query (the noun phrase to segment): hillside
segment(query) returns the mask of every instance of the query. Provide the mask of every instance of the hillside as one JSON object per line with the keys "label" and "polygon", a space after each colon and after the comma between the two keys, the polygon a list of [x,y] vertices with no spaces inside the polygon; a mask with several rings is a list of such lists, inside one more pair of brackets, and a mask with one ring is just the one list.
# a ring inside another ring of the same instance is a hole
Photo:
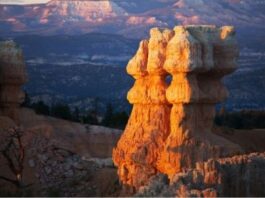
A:
{"label": "hillside", "polygon": [[5,36],[27,34],[55,35],[60,34],[82,34],[90,32],[97,32],[121,34],[128,37],[137,38],[145,36],[150,28],[155,26],[162,27],[172,27],[178,24],[212,24],[221,25],[228,24],[236,26],[238,28],[247,28],[264,29],[263,22],[265,18],[264,12],[265,8],[261,1],[255,0],[234,1],[230,0],[216,0],[212,1],[202,0],[171,0],[163,1],[157,0],[153,1],[139,1],[129,2],[124,0],[118,1],[109,1],[105,0],[101,1],[81,0],[52,0],[45,4],[15,5],[0,5],[0,23],[3,28],[0,30],[0,34]]}

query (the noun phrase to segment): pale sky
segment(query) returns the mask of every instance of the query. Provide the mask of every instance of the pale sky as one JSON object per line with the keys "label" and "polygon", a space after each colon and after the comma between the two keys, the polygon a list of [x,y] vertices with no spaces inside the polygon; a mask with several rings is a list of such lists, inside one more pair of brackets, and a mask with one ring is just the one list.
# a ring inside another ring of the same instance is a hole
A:
{"label": "pale sky", "polygon": [[29,4],[42,3],[46,3],[51,0],[0,0],[0,4],[21,4],[19,5],[24,4]]}

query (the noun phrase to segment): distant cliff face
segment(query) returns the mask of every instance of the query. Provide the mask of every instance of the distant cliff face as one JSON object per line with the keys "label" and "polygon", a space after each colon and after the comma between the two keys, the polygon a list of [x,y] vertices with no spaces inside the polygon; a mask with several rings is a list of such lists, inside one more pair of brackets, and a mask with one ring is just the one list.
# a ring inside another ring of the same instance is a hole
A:
{"label": "distant cliff face", "polygon": [[[127,96],[130,103],[134,105],[128,124],[113,154],[113,159],[119,170],[118,174],[123,184],[137,188],[147,183],[150,177],[159,172],[166,173],[171,179],[176,173],[185,169],[195,167],[196,162],[206,161],[207,159],[233,155],[242,151],[240,147],[212,133],[213,120],[215,115],[215,104],[222,101],[227,97],[228,93],[221,81],[222,77],[234,71],[237,66],[236,62],[238,54],[238,50],[233,27],[227,26],[219,28],[212,26],[176,26],[173,31],[168,29],[162,30],[155,28],[150,31],[150,39],[142,41],[136,54],[128,63],[127,72],[134,77],[136,81]],[[172,77],[171,85],[167,85],[165,78],[169,73]]]}
{"label": "distant cliff face", "polygon": [[21,86],[26,82],[27,78],[23,56],[22,51],[13,41],[6,41],[4,42],[0,42],[0,115],[7,116],[17,121],[18,117],[18,111],[19,105],[23,102],[24,96]]}
{"label": "distant cliff face", "polygon": [[226,0],[222,1],[218,0],[206,1],[208,0],[169,0],[165,1],[157,0],[133,1],[123,0],[117,1],[99,0],[101,1],[81,0],[52,0],[45,4],[19,5],[1,5],[0,6],[1,27],[0,34],[8,35],[13,34],[32,34],[32,33],[45,35],[50,34],[57,35],[58,33],[65,34],[76,34],[92,32],[117,33],[130,37],[140,38],[147,33],[149,28],[154,26],[163,27],[171,27],[175,24],[219,24],[217,25],[230,24],[242,27],[263,28],[263,22],[265,18],[264,11],[264,5],[257,0],[247,1],[238,1],[240,2]]}

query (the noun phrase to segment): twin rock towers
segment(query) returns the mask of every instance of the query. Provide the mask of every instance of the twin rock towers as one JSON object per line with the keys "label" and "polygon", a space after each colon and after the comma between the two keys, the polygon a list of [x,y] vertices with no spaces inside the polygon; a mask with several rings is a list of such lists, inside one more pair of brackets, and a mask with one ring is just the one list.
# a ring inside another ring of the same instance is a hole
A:
{"label": "twin rock towers", "polygon": [[[135,83],[128,93],[127,97],[133,108],[126,128],[113,152],[113,160],[118,169],[119,178],[123,184],[137,188],[148,183],[150,177],[159,172],[166,174],[170,179],[175,174],[188,168],[194,168],[197,162],[205,161],[210,158],[217,158],[241,153],[240,147],[227,140],[212,133],[213,121],[215,114],[215,104],[221,102],[227,97],[228,93],[221,81],[222,77],[234,71],[237,67],[236,61],[239,53],[233,27],[229,26],[218,28],[214,26],[177,26],[172,30],[167,29],[163,30],[156,28],[150,30],[150,39],[141,41],[135,56],[128,62],[127,72],[135,79]],[[168,85],[166,78],[170,75],[172,79]]]}

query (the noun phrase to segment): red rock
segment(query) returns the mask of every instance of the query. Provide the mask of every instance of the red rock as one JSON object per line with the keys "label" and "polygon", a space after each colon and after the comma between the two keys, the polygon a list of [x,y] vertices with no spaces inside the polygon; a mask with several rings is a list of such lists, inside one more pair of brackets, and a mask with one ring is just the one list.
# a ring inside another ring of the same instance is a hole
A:
{"label": "red rock", "polygon": [[26,82],[27,78],[23,56],[22,51],[13,41],[5,41],[0,43],[0,91],[0,115],[9,117],[14,120],[18,123],[19,122],[18,117],[19,105],[23,102],[24,98],[24,93],[21,89],[21,86]]}
{"label": "red rock", "polygon": [[[232,72],[236,69],[236,62],[238,51],[233,28],[228,26],[217,28],[213,26],[176,26],[173,31],[168,29],[161,31],[155,28],[150,31],[150,39],[142,41],[136,54],[128,63],[127,72],[136,79],[134,86],[128,93],[127,97],[130,103],[134,105],[130,118],[125,130],[113,152],[113,160],[118,169],[119,177],[123,184],[137,188],[147,183],[150,177],[159,172],[164,173],[171,177],[184,169],[195,167],[196,162],[204,161],[210,158],[215,158],[233,155],[242,151],[238,145],[212,133],[213,121],[215,114],[215,104],[224,100],[227,96],[227,91],[220,81],[223,76]],[[172,76],[172,81],[168,87],[165,78],[169,72]],[[215,173],[210,173],[209,180],[216,177]]]}
{"label": "red rock", "polygon": [[165,196],[170,197],[265,197],[265,178],[264,180],[265,152],[261,153],[253,153],[246,155],[238,155],[228,158],[211,159],[204,162],[198,162],[195,168],[180,172],[174,175],[169,184],[160,179],[161,175],[158,175],[150,179],[149,184],[141,188],[136,195],[140,197],[150,197],[148,196],[163,197]]}

